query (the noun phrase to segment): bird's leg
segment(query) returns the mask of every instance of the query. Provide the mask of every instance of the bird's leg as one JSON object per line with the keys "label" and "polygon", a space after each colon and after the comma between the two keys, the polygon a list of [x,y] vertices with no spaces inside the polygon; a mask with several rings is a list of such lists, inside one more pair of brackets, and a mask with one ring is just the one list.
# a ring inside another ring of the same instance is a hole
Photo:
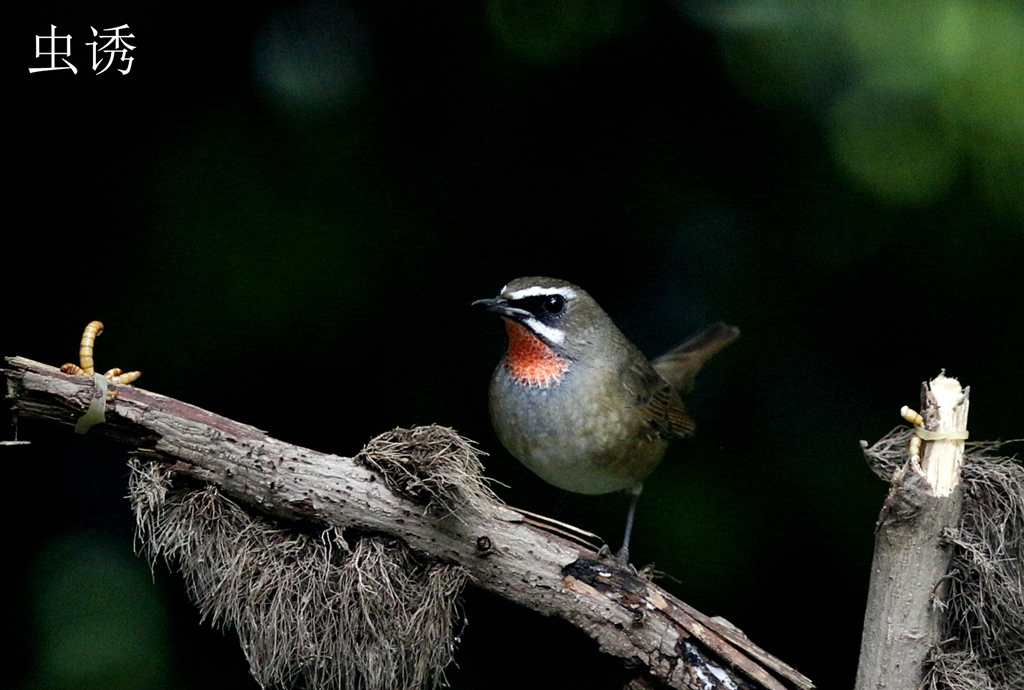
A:
{"label": "bird's leg", "polygon": [[623,545],[616,555],[615,560],[617,564],[624,567],[629,565],[629,546],[633,525],[634,517],[638,499],[642,491],[642,483],[638,482],[627,490],[630,496],[630,504],[627,516]]}

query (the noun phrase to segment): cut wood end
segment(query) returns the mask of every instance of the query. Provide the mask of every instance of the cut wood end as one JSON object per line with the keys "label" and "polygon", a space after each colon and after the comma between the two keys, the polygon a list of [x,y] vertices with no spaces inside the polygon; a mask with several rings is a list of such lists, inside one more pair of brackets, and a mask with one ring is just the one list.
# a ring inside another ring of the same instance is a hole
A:
{"label": "cut wood end", "polygon": [[935,399],[936,404],[939,409],[939,422],[953,423],[954,411],[962,402],[966,403],[962,386],[957,379],[940,374],[929,383],[929,388]]}
{"label": "cut wood end", "polygon": [[934,409],[927,410],[925,417],[935,421],[935,428],[929,431],[938,432],[934,439],[925,438],[929,441],[925,449],[921,465],[935,496],[950,496],[959,484],[960,468],[967,431],[966,427],[969,404],[969,389],[964,390],[958,380],[941,373],[926,385],[926,403]]}

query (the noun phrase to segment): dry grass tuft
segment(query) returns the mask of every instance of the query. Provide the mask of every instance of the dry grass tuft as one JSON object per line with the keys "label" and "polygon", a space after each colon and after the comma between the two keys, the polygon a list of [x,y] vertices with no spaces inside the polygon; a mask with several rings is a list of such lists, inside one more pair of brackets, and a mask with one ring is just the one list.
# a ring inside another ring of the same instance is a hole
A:
{"label": "dry grass tuft", "polygon": [[1024,687],[1024,468],[1014,459],[990,456],[999,446],[991,443],[966,454],[962,473],[964,496],[960,526],[946,535],[953,548],[953,561],[949,576],[949,592],[945,603],[943,644],[929,673],[929,688],[955,690],[992,690]]}
{"label": "dry grass tuft", "polygon": [[335,528],[315,532],[275,523],[240,506],[214,487],[175,487],[168,471],[158,464],[132,460],[129,495],[137,521],[137,547],[153,567],[159,558],[179,568],[204,620],[236,631],[254,677],[262,687],[296,685],[319,689],[335,688],[392,690],[443,685],[443,671],[453,658],[459,595],[467,579],[463,569],[417,555],[397,538],[360,535],[349,541]]}
{"label": "dry grass tuft", "polygon": [[380,473],[391,490],[416,502],[426,505],[428,510],[440,515],[458,514],[467,510],[481,514],[490,514],[498,500],[483,476],[483,466],[480,460],[480,452],[466,439],[447,427],[434,425],[389,431],[371,440],[354,459]]}

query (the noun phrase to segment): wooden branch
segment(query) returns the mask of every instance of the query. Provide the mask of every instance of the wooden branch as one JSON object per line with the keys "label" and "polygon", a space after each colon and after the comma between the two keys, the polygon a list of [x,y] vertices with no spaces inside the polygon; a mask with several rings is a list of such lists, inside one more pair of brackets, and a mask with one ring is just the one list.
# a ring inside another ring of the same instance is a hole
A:
{"label": "wooden branch", "polygon": [[[924,678],[926,657],[941,641],[941,611],[952,552],[943,536],[943,532],[958,525],[961,505],[959,474],[966,432],[969,391],[963,391],[957,381],[941,375],[923,385],[923,416],[917,419],[917,437],[926,443],[921,461],[915,453],[892,476],[891,488],[879,518],[855,690],[918,688]],[[905,407],[904,416],[912,420],[916,416]]]}
{"label": "wooden branch", "polygon": [[[389,489],[375,471],[353,459],[326,454],[287,444],[253,428],[170,398],[129,386],[110,386],[118,394],[106,404],[106,421],[87,432],[134,447],[136,456],[170,466],[176,474],[215,484],[227,495],[257,511],[280,518],[398,537],[414,550],[463,567],[474,584],[545,615],[560,616],[593,637],[604,652],[641,664],[654,678],[674,688],[727,688],[810,689],[814,685],[798,672],[757,647],[728,622],[702,614],[645,579],[597,558],[596,551],[556,534],[540,520],[496,502],[456,514],[436,515],[418,503]],[[96,388],[93,378],[63,374],[52,367],[14,356],[4,371],[15,414],[73,426],[88,408]]]}

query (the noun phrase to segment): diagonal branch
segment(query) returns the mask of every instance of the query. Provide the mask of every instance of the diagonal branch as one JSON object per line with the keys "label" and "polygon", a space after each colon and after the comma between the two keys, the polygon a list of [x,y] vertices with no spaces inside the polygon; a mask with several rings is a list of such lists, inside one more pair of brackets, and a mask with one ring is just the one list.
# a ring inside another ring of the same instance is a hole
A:
{"label": "diagonal branch", "polygon": [[[287,444],[256,429],[173,399],[133,387],[111,386],[117,395],[106,403],[105,421],[88,432],[134,448],[137,459],[159,464],[175,476],[209,483],[253,512],[323,527],[397,537],[414,551],[463,568],[472,583],[540,613],[563,618],[595,638],[602,651],[638,663],[657,680],[673,688],[813,688],[813,684],[794,669],[760,649],[726,621],[707,617],[647,580],[599,559],[593,548],[555,533],[571,531],[512,509],[483,492],[472,497],[472,504],[437,510],[417,492],[433,490],[424,482],[395,482],[366,459],[340,457]],[[96,387],[92,378],[62,374],[58,369],[13,356],[3,371],[15,414],[73,426],[90,404]],[[425,427],[444,443],[469,444],[447,428]]]}

